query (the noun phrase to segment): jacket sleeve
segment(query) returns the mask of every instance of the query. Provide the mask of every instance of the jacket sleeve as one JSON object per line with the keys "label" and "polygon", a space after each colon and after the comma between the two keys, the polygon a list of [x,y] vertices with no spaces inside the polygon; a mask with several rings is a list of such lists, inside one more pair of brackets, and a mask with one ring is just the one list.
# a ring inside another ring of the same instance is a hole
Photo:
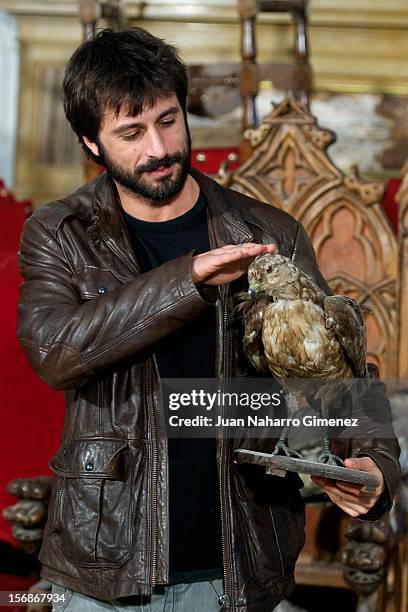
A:
{"label": "jacket sleeve", "polygon": [[30,363],[39,376],[50,385],[58,389],[68,389],[80,387],[90,381],[99,371],[135,354],[181,326],[214,304],[204,298],[205,293],[197,290],[191,275],[192,253],[167,262],[132,281],[123,284],[102,295],[83,302],[73,282],[73,274],[57,236],[45,230],[44,225],[34,218],[30,218],[25,224],[20,245],[20,266],[23,279],[18,310],[18,324],[17,335]]}
{"label": "jacket sleeve", "polygon": [[370,384],[359,407],[359,413],[354,414],[359,420],[359,427],[362,437],[356,437],[350,440],[351,446],[351,455],[357,457],[368,456],[372,458],[383,473],[385,484],[385,490],[374,506],[366,514],[358,516],[362,520],[377,520],[386,512],[391,509],[392,502],[400,482],[401,476],[401,469],[399,461],[400,447],[393,428],[391,406],[386,391],[386,386],[378,377],[378,368],[373,364],[368,364],[370,379]]}
{"label": "jacket sleeve", "polygon": [[[386,393],[386,386],[378,377],[376,365],[368,364],[371,380],[370,386],[363,396],[360,409],[361,414],[354,414],[361,422],[365,422],[363,438],[350,439],[349,455],[358,457],[365,456],[371,457],[382,471],[385,482],[385,491],[370,511],[358,518],[365,520],[376,520],[391,508],[393,498],[400,482],[401,472],[399,461],[400,447],[392,425],[392,417],[390,403]],[[320,272],[312,244],[303,226],[299,224],[292,255],[292,259],[296,262],[301,269],[311,275],[320,288],[329,296],[333,293]]]}

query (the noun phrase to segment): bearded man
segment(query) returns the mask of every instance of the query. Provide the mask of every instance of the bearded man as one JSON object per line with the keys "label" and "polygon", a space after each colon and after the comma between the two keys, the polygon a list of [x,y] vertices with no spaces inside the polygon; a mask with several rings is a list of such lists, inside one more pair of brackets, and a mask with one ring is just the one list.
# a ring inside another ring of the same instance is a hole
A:
{"label": "bearded man", "polygon": [[[256,467],[233,464],[233,450],[244,443],[218,435],[217,439],[167,439],[163,413],[158,397],[159,378],[230,378],[250,373],[241,363],[242,348],[229,320],[234,294],[245,288],[247,268],[256,255],[277,251],[293,260],[325,290],[329,290],[318,269],[312,246],[300,223],[282,211],[226,189],[190,167],[190,139],[186,116],[187,70],[173,47],[138,27],[117,34],[107,29],[79,47],[67,65],[63,86],[65,113],[87,154],[107,171],[69,196],[41,208],[27,222],[22,236],[20,260],[23,278],[17,334],[32,365],[45,382],[66,392],[66,411],[62,445],[49,464],[56,475],[41,554],[42,576],[54,583],[55,609],[96,612],[102,610],[195,610],[270,611],[294,588],[294,566],[304,542],[304,516],[298,476],[266,476]],[[376,439],[345,443],[343,456],[355,467],[377,475],[379,487],[368,496],[358,486],[321,482],[333,500],[350,515],[374,519],[389,508],[399,477],[397,441]],[[390,408],[382,387],[377,392],[387,413]],[[264,439],[256,448],[270,453],[273,448]]]}

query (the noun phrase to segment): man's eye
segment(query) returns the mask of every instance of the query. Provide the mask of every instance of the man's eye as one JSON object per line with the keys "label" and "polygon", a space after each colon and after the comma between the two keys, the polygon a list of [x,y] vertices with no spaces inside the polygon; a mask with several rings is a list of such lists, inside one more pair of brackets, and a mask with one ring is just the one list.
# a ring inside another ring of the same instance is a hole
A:
{"label": "man's eye", "polygon": [[141,132],[131,132],[133,133],[126,134],[122,136],[123,140],[129,141],[134,140],[140,137],[141,136]]}
{"label": "man's eye", "polygon": [[161,125],[164,127],[168,127],[174,124],[175,123],[175,119],[174,118],[162,122]]}

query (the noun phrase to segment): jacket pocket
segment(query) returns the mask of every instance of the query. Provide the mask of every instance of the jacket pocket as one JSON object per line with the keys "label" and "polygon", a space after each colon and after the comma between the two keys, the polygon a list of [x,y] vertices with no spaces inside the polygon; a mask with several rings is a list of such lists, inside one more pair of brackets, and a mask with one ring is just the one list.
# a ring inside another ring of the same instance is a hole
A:
{"label": "jacket pocket", "polygon": [[58,533],[64,543],[64,554],[80,566],[118,566],[124,563],[130,554],[133,534],[132,524],[135,490],[140,472],[140,464],[143,459],[142,450],[119,438],[77,438],[64,443],[50,462],[50,468],[56,473],[57,477],[50,528],[51,533]]}
{"label": "jacket pocket", "polygon": [[121,284],[115,276],[107,269],[90,266],[84,266],[82,269],[77,271],[73,278],[73,281],[81,298],[85,301],[105,294],[116,288]]}
{"label": "jacket pocket", "polygon": [[[303,548],[305,536],[304,531],[305,522],[304,511],[304,503],[297,486],[294,486],[296,479],[266,475],[260,467],[249,466],[256,469],[248,470],[244,479],[237,477],[238,509],[238,518],[243,538],[243,542],[252,578],[263,589],[269,588],[275,583],[292,575],[300,552]],[[252,477],[245,483],[251,473]]]}

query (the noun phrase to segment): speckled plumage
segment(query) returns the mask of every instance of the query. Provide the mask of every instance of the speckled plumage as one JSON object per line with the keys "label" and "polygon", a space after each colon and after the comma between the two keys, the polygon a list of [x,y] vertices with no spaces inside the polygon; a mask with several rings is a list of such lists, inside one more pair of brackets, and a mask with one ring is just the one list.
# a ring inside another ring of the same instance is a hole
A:
{"label": "speckled plumage", "polygon": [[326,296],[309,275],[300,270],[293,261],[281,255],[267,254],[257,257],[248,269],[248,280],[250,288],[257,295],[252,299],[248,297],[241,306],[244,322],[244,350],[256,369],[265,373],[268,369],[278,379],[301,377],[335,380],[340,378],[365,376],[366,345],[365,325],[360,309],[355,301],[345,296]]}
{"label": "speckled plumage", "polygon": [[[312,379],[316,381],[312,395],[321,401],[322,416],[328,416],[329,409],[343,392],[350,391],[353,403],[357,397],[355,379],[366,377],[366,334],[364,320],[358,304],[350,298],[343,296],[326,296],[309,275],[305,273],[291,260],[281,255],[267,254],[257,257],[248,269],[249,293],[243,296],[238,309],[242,314],[244,325],[243,345],[247,357],[259,372],[272,374],[289,393],[290,402],[299,408],[305,401],[296,379]],[[342,462],[329,452],[327,437],[324,437],[322,460]],[[287,431],[279,441],[284,442]],[[283,444],[284,453],[290,453]]]}

